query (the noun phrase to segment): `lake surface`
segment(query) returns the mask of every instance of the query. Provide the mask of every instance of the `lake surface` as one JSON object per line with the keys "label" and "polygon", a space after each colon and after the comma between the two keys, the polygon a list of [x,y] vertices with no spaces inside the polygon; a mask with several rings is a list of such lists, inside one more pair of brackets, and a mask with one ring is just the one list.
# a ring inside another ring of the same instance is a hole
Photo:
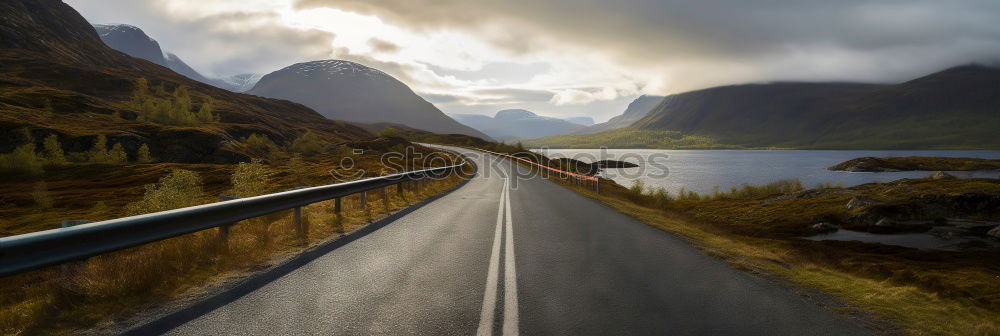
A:
{"label": "lake surface", "polygon": [[[625,186],[629,186],[634,179],[642,179],[648,186],[663,187],[675,194],[680,188],[701,193],[710,193],[715,185],[724,190],[744,184],[766,184],[777,180],[799,178],[807,189],[821,183],[840,184],[845,187],[874,182],[889,182],[897,179],[926,177],[930,172],[919,171],[911,172],[895,172],[865,173],[830,171],[825,168],[850,159],[869,156],[878,157],[933,156],[1000,159],[1000,151],[838,151],[816,150],[656,150],[634,149],[546,149],[536,151],[554,158],[573,158],[587,163],[604,159],[619,160],[639,164],[640,168],[610,169],[602,172],[602,176],[612,179]],[[1000,171],[984,171],[980,172],[950,172],[957,177],[983,177],[1000,178]]]}

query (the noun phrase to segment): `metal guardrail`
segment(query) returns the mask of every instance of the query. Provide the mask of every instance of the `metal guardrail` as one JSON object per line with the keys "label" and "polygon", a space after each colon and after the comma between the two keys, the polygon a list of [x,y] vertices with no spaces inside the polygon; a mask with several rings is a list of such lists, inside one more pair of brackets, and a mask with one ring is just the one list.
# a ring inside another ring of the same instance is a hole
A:
{"label": "metal guardrail", "polygon": [[172,210],[20,235],[0,238],[0,277],[90,257],[217,227],[225,227],[239,221],[329,200],[386,187],[408,181],[421,180],[430,177],[442,177],[459,171],[464,164],[428,169],[365,179],[331,185],[315,187]]}
{"label": "metal guardrail", "polygon": [[[547,171],[555,173],[566,179],[572,179],[575,183],[585,185],[585,186],[594,188],[595,192],[600,193],[600,181],[598,177],[583,175],[550,167],[526,159],[511,155],[480,149],[475,149],[483,152],[520,161],[524,163],[529,164],[538,168],[543,172]],[[544,177],[547,175],[541,175]]]}

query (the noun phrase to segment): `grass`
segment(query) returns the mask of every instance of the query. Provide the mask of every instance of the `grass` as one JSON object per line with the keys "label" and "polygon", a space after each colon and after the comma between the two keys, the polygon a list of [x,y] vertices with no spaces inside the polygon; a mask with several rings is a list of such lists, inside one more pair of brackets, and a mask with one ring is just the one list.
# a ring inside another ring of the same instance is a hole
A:
{"label": "grass", "polygon": [[[728,192],[705,195],[686,193],[684,197],[657,198],[659,192],[638,184],[626,189],[609,180],[602,181],[600,195],[588,188],[550,179],[658,229],[678,235],[709,254],[723,259],[733,267],[766,275],[793,285],[811,289],[834,297],[845,305],[836,310],[849,315],[874,316],[860,321],[881,332],[914,335],[1000,335],[1000,268],[997,252],[934,252],[856,242],[812,241],[796,238],[807,232],[808,225],[832,216],[842,215],[848,210],[843,206],[853,195],[865,195],[885,200],[904,200],[925,195],[958,195],[970,193],[1000,194],[1000,182],[986,179],[934,180],[927,179],[903,180],[888,184],[871,184],[850,188],[825,185],[813,190],[805,190],[795,181],[783,181],[765,186],[749,186]],[[805,195],[801,197],[773,200],[781,195]]]}
{"label": "grass", "polygon": [[[39,334],[67,335],[123,319],[149,308],[202,289],[225,278],[259,269],[316,244],[356,230],[387,214],[449,189],[461,181],[461,177],[454,176],[440,181],[433,181],[414,189],[414,182],[407,182],[402,196],[390,187],[384,200],[378,191],[367,192],[367,208],[360,207],[358,194],[342,199],[343,212],[338,215],[333,213],[333,200],[303,207],[303,219],[309,229],[303,237],[295,231],[290,209],[234,224],[224,245],[216,229],[200,232],[92,258],[64,267],[52,267],[0,279],[0,335]],[[161,163],[157,164],[129,164],[109,169],[102,165],[72,165],[46,170],[45,175],[36,178],[49,180],[54,207],[44,209],[33,204],[31,182],[10,177],[1,184],[0,194],[10,202],[0,210],[4,219],[0,227],[4,235],[23,233],[58,227],[58,219],[85,219],[98,220],[120,217],[126,214],[126,204],[149,206],[135,201],[143,198],[143,185],[155,182],[169,172],[181,169],[199,175],[205,189],[193,191],[189,182],[198,180],[188,173],[171,175],[182,177],[178,183],[186,193],[205,193],[198,203],[207,203],[230,191],[229,177],[237,165],[190,165]],[[279,191],[299,186],[334,183],[328,173],[340,162],[339,158],[313,156],[267,165],[266,190]],[[354,156],[355,163],[369,171],[361,177],[383,174],[377,150]],[[161,192],[149,200],[176,199],[173,193]],[[422,168],[415,160],[411,167]]]}

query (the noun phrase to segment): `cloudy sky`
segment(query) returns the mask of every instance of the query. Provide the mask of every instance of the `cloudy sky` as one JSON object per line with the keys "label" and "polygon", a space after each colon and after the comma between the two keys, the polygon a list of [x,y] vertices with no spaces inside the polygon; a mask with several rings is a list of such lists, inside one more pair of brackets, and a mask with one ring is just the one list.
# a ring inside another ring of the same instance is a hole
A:
{"label": "cloudy sky", "polygon": [[952,66],[971,62],[996,63],[1000,56],[1000,2],[993,0],[758,0],[503,0],[65,0],[93,23],[126,23],[136,25],[202,73],[215,77],[252,72],[267,73],[297,62],[330,58],[353,60],[391,73],[447,113],[491,114],[503,108],[523,108],[554,117],[589,116],[601,122],[621,112],[630,101],[641,94],[667,94],[719,85],[782,80],[896,82]]}

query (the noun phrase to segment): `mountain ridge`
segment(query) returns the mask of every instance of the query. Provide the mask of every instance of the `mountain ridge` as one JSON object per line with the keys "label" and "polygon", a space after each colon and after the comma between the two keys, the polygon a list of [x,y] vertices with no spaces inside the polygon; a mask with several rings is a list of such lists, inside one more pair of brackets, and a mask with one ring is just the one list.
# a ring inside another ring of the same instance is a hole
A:
{"label": "mountain ridge", "polygon": [[263,76],[248,94],[299,102],[316,110],[329,119],[363,123],[394,123],[436,133],[453,134],[462,134],[489,139],[487,135],[450,118],[433,105],[417,95],[405,84],[382,71],[353,62],[340,60],[322,60],[294,64]]}

